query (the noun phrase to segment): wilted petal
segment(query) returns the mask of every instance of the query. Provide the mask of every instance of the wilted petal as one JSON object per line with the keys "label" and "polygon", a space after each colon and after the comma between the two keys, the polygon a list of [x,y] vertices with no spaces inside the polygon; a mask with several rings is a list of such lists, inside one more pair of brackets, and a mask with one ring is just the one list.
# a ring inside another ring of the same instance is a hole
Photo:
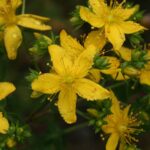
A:
{"label": "wilted petal", "polygon": [[7,53],[9,59],[13,60],[16,59],[17,54],[17,50],[21,44],[22,42],[22,35],[20,30],[17,26],[13,25],[11,26],[7,26],[4,31],[4,41]]}
{"label": "wilted petal", "polygon": [[15,91],[16,88],[15,87],[12,83],[6,82],[0,82],[0,100],[4,99],[6,97],[11,93],[14,91]]}
{"label": "wilted petal", "polygon": [[58,92],[60,89],[60,79],[58,75],[53,74],[49,73],[46,73],[39,76],[39,77],[32,82],[32,89],[35,91],[47,94],[52,94]]}
{"label": "wilted petal", "polygon": [[76,122],[76,105],[77,97],[75,91],[71,88],[66,88],[65,90],[65,88],[61,90],[59,96],[57,104],[58,106],[59,111],[61,115],[65,121],[66,122],[69,124],[71,124],[75,122]]}
{"label": "wilted petal", "polygon": [[110,97],[110,92],[106,89],[94,82],[84,78],[85,79],[80,79],[76,80],[76,83],[74,85],[76,89],[77,94],[82,97],[88,100],[102,100]]}

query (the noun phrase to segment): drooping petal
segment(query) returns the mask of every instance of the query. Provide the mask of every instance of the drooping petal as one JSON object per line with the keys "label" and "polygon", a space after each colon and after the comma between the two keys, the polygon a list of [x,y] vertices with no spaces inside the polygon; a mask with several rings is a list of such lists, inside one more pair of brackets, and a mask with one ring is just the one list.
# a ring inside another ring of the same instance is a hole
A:
{"label": "drooping petal", "polygon": [[6,97],[11,93],[14,91],[15,91],[16,88],[15,87],[12,83],[6,82],[0,82],[0,100],[4,99]]}
{"label": "drooping petal", "polygon": [[84,78],[82,79],[77,79],[74,85],[76,89],[77,94],[82,97],[88,100],[102,100],[110,97],[110,92],[106,89],[94,82]]}
{"label": "drooping petal", "polygon": [[92,8],[93,12],[98,16],[100,16],[104,14],[104,12],[105,14],[107,10],[107,6],[105,2],[103,1],[105,0],[89,0],[89,4]]}
{"label": "drooping petal", "polygon": [[49,51],[53,65],[54,69],[57,73],[62,75],[66,74],[72,70],[72,61],[70,57],[71,56],[68,56],[65,50],[61,47],[57,45],[52,45],[48,47]]}
{"label": "drooping petal", "polygon": [[88,74],[87,77],[88,78],[97,83],[100,81],[101,77],[100,70],[98,69],[90,69]]}
{"label": "drooping petal", "polygon": [[60,34],[60,39],[61,45],[65,50],[68,55],[74,60],[84,49],[82,45],[74,38],[69,35],[68,35],[63,29]]}
{"label": "drooping petal", "polygon": [[125,21],[127,22],[123,22],[119,24],[122,30],[125,34],[130,34],[143,30],[147,28],[145,28],[139,24],[132,21]]}
{"label": "drooping petal", "polygon": [[9,124],[8,120],[4,117],[3,116],[2,112],[0,112],[0,133],[5,134],[6,134],[9,128]]}
{"label": "drooping petal", "polygon": [[85,7],[82,7],[81,5],[80,10],[80,15],[81,19],[87,22],[93,26],[94,27],[98,27],[99,28],[103,26],[104,24],[104,22],[101,17],[99,17],[95,14],[91,12],[91,10]]}
{"label": "drooping petal", "polygon": [[115,50],[116,54],[122,58],[123,59],[127,61],[131,61],[131,54],[132,50],[128,48],[122,46],[119,50]]}
{"label": "drooping petal", "polygon": [[106,40],[105,35],[102,31],[98,30],[94,31],[91,31],[87,36],[85,40],[84,45],[86,48],[90,45],[93,44],[96,48],[98,53],[99,52],[100,52],[105,45],[106,44]]}
{"label": "drooping petal", "polygon": [[44,31],[49,30],[52,28],[48,25],[44,24],[45,21],[48,21],[48,18],[34,15],[26,14],[21,14],[23,15],[18,15],[17,18],[17,24],[24,27],[33,29],[38,30]]}
{"label": "drooping petal", "polygon": [[90,45],[87,49],[83,51],[75,61],[73,68],[74,76],[77,77],[83,77],[87,75],[90,68],[92,67],[93,63],[93,59],[96,53],[95,47],[92,45]]}
{"label": "drooping petal", "polygon": [[107,142],[106,146],[106,150],[116,150],[119,140],[119,135],[116,133],[112,133],[114,134],[111,134]]}
{"label": "drooping petal", "polygon": [[39,77],[33,81],[31,87],[32,85],[32,90],[43,93],[48,94],[52,94],[58,92],[60,89],[60,77],[58,75],[50,73],[44,73],[46,74],[39,75]]}
{"label": "drooping petal", "polygon": [[113,46],[115,50],[116,50],[120,49],[123,44],[125,40],[124,32],[122,30],[117,24],[113,24],[105,26],[105,32],[106,36],[110,42]]}
{"label": "drooping petal", "polygon": [[140,78],[140,82],[141,84],[145,84],[150,86],[150,71],[144,70],[142,70],[141,73]]}
{"label": "drooping petal", "polygon": [[76,122],[76,105],[77,97],[75,91],[71,88],[65,88],[61,90],[59,96],[57,104],[58,106],[59,111],[61,115],[65,121],[66,122],[69,124],[71,124],[75,122]]}
{"label": "drooping petal", "polygon": [[4,31],[4,41],[7,53],[9,59],[13,60],[16,59],[17,55],[17,50],[21,44],[22,42],[22,35],[20,30],[17,26],[13,25],[11,26],[7,26]]}
{"label": "drooping petal", "polygon": [[113,73],[117,72],[118,67],[120,66],[120,62],[116,57],[106,56],[107,59],[109,64],[110,64],[108,69],[105,69],[101,70],[102,73],[107,74],[115,74]]}

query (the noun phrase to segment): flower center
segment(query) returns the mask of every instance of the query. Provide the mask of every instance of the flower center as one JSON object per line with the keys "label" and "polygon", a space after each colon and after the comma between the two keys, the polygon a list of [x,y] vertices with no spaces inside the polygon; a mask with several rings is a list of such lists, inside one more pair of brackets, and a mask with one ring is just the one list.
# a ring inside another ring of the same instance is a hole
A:
{"label": "flower center", "polygon": [[63,83],[70,84],[72,84],[74,80],[75,79],[71,76],[67,76],[63,77]]}
{"label": "flower center", "polygon": [[122,133],[126,131],[127,130],[127,126],[123,125],[119,125],[118,128],[119,132]]}

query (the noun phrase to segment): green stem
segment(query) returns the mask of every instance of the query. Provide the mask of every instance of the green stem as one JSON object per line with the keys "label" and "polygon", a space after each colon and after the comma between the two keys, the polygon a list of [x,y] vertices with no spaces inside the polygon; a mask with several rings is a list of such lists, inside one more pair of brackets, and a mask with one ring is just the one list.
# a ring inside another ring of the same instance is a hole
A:
{"label": "green stem", "polygon": [[124,84],[126,84],[126,82],[120,82],[115,84],[114,84],[107,87],[107,88],[112,89],[120,86]]}
{"label": "green stem", "polygon": [[26,3],[24,2],[27,0],[22,0],[22,12],[20,13],[24,14],[25,12],[25,7]]}
{"label": "green stem", "polygon": [[63,134],[67,134],[74,131],[79,129],[82,128],[89,126],[89,121],[85,122],[81,124],[72,126],[73,127],[68,128],[63,131]]}
{"label": "green stem", "polygon": [[77,130],[85,127],[90,126],[89,123],[90,122],[85,122],[78,125],[75,125],[71,127],[66,129],[60,133],[56,134],[53,134],[49,137],[52,139],[54,139],[69,133]]}
{"label": "green stem", "polygon": [[77,110],[77,114],[84,118],[85,119],[89,120],[90,119],[86,114],[79,110]]}

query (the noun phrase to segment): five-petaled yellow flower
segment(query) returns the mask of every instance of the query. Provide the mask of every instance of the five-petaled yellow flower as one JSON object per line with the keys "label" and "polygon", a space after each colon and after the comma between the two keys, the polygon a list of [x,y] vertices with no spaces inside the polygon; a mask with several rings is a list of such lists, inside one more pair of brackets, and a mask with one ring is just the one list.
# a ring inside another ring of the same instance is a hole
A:
{"label": "five-petaled yellow flower", "polygon": [[117,148],[118,143],[120,143],[120,149],[124,150],[124,148],[126,144],[130,144],[133,142],[137,142],[138,140],[131,136],[137,131],[140,132],[143,130],[139,128],[140,123],[133,115],[129,114],[130,105],[126,106],[126,107],[121,109],[120,103],[117,99],[113,93],[112,94],[112,103],[111,110],[112,114],[108,115],[105,119],[105,120],[107,123],[107,124],[102,126],[103,131],[108,134],[110,134],[110,136],[107,142],[106,146],[106,150],[116,150]]}
{"label": "five-petaled yellow flower", "polygon": [[0,133],[2,134],[6,134],[9,128],[9,123],[7,119],[3,116],[2,112],[0,112]]}
{"label": "five-petaled yellow flower", "polygon": [[107,38],[110,43],[112,43],[113,47],[117,50],[120,49],[125,40],[125,34],[131,34],[139,31],[145,29],[142,26],[132,21],[128,21],[128,20],[135,12],[137,8],[136,7],[130,8],[125,8],[123,7],[124,1],[123,2],[119,4],[117,1],[118,0],[111,0],[112,3],[111,3],[109,7],[105,2],[105,0],[89,0],[89,2],[90,8],[85,7],[81,6],[80,9],[80,18],[92,25],[92,27],[95,27],[101,29],[96,31],[95,31],[92,33],[95,38],[94,37],[95,40],[100,42],[100,40],[104,41],[105,37]]}
{"label": "five-petaled yellow flower", "polygon": [[[51,94],[56,93],[60,91],[57,104],[58,106],[59,112],[66,122],[70,124],[76,122],[76,108],[77,94],[82,97],[88,100],[102,100],[107,98],[110,96],[110,92],[98,84],[90,80],[85,78],[93,64],[93,59],[96,53],[95,47],[91,45],[87,49],[82,52],[74,59],[67,54],[65,49],[64,48],[57,45],[53,45],[49,46],[49,51],[53,65],[54,72],[50,73],[45,73],[41,75],[36,79],[34,80],[32,84],[32,88],[34,91],[41,92],[47,94]],[[66,45],[69,43],[65,43]]]}
{"label": "five-petaled yellow flower", "polygon": [[[76,39],[69,35],[63,30],[62,30],[60,34],[60,43],[61,45],[69,56],[70,56],[72,60],[74,60],[84,51],[88,48],[88,46],[92,44],[93,45],[96,47],[96,54],[98,54],[100,50],[102,50],[104,43],[103,41],[100,41],[100,43],[98,43],[99,40],[94,38],[95,33],[94,31],[90,33],[89,34],[86,38],[83,45],[80,44]],[[92,80],[96,82],[99,82],[101,77],[101,73],[108,74],[112,74],[116,71],[120,64],[119,60],[115,57],[109,56],[105,56],[105,57],[110,65],[108,69],[103,69],[99,70],[99,69],[92,68],[89,70],[88,77]]]}
{"label": "five-petaled yellow flower", "polygon": [[22,36],[21,31],[18,26],[20,26],[33,29],[44,31],[46,30],[50,30],[52,28],[49,26],[42,23],[49,20],[49,18],[39,16],[30,14],[26,14],[16,15],[16,9],[21,5],[22,1],[23,0],[1,0],[0,3],[0,25],[4,27],[3,35],[4,37],[4,42],[7,52],[8,58],[13,60],[14,59],[16,58],[17,54],[17,50],[21,44],[22,42]]}
{"label": "five-petaled yellow flower", "polygon": [[6,97],[11,93],[14,91],[15,91],[16,88],[15,87],[12,83],[6,82],[0,82],[0,100],[4,99]]}

